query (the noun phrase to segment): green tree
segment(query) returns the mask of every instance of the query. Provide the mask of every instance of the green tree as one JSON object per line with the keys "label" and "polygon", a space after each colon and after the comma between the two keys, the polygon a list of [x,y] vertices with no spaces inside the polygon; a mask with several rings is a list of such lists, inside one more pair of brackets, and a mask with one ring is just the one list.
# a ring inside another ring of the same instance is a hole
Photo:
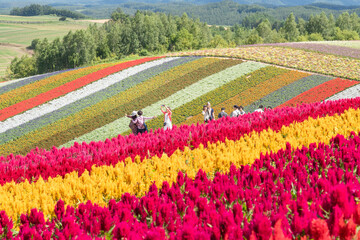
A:
{"label": "green tree", "polygon": [[295,22],[295,17],[293,13],[291,13],[287,18],[284,24],[284,26],[285,38],[289,41],[296,41],[299,35],[299,31],[297,27],[296,20]]}
{"label": "green tree", "polygon": [[175,51],[179,51],[184,50],[191,49],[192,45],[193,37],[187,30],[183,28],[174,36],[172,40],[174,48],[173,50]]}
{"label": "green tree", "polygon": [[34,57],[30,57],[26,55],[25,55],[20,58],[17,58],[17,57],[12,60],[10,65],[9,68],[10,76],[16,78],[20,78],[28,76],[34,75],[37,73],[35,63],[35,59]]}
{"label": "green tree", "polygon": [[256,32],[257,30],[258,34],[261,38],[265,38],[269,36],[272,30],[271,28],[271,24],[268,19],[263,20],[256,28]]}

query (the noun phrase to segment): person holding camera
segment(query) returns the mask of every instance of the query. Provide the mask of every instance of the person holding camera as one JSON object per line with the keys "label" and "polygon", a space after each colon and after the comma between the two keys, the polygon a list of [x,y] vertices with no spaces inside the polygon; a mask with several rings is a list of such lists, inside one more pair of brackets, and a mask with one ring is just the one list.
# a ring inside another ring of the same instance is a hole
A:
{"label": "person holding camera", "polygon": [[172,112],[170,108],[171,107],[168,107],[164,105],[162,105],[161,108],[161,110],[164,115],[164,130],[171,129],[172,129],[172,119],[171,121]]}

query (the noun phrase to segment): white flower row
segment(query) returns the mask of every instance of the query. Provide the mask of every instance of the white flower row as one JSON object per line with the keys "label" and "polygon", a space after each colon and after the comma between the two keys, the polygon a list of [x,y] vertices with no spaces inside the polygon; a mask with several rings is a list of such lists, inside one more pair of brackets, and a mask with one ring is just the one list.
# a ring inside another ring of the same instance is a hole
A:
{"label": "white flower row", "polygon": [[108,76],[85,86],[84,87],[69,93],[59,98],[53,100],[10,118],[0,123],[0,133],[1,133],[25,123],[49,113],[59,109],[71,103],[86,97],[94,93],[104,89],[125,79],[140,72],[150,68],[156,66],[163,64],[172,60],[177,59],[176,58],[164,58],[128,68],[122,71]]}
{"label": "white flower row", "polygon": [[[239,64],[207,77],[177,92],[165,99],[159,101],[143,109],[142,110],[145,116],[158,116],[162,114],[159,109],[162,104],[165,104],[169,106],[173,109],[177,108],[199,97],[236,79],[242,76],[264,67],[266,66],[266,64],[255,62],[249,62],[251,61]],[[129,118],[123,117],[113,122],[96,129],[65,144],[60,147],[68,147],[74,144],[74,142],[86,142],[104,140],[107,138],[112,138],[128,130]]]}
{"label": "white flower row", "polygon": [[327,99],[326,100],[326,101],[331,100],[335,100],[344,99],[360,97],[360,84],[358,84],[354,86],[344,90],[344,91],[338,93],[332,96]]}

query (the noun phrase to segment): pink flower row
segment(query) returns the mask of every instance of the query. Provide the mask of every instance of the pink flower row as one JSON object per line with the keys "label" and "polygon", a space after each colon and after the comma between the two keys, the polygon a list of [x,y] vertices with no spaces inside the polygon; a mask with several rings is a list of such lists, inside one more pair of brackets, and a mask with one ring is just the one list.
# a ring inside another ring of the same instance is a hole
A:
{"label": "pink flower row", "polygon": [[33,150],[25,156],[16,156],[10,155],[6,157],[0,157],[0,184],[13,181],[20,182],[26,179],[30,181],[36,181],[40,176],[45,180],[50,177],[61,176],[73,171],[77,171],[80,175],[86,170],[91,171],[92,165],[114,165],[130,156],[133,160],[137,155],[142,159],[156,155],[160,156],[164,153],[170,155],[177,149],[183,150],[187,146],[192,148],[196,148],[201,144],[206,145],[218,141],[225,141],[226,138],[232,140],[237,140],[245,134],[270,128],[276,131],[289,124],[295,121],[300,122],[312,117],[314,118],[343,113],[346,109],[353,108],[358,108],[360,105],[360,98],[329,101],[325,103],[304,104],[295,108],[287,107],[264,112],[263,114],[255,113],[247,114],[237,118],[223,118],[212,122],[206,125],[202,124],[198,125],[176,127],[166,132],[161,129],[147,134],[124,136],[119,135],[118,137],[104,141],[78,144],[76,142],[73,147],[58,149],[54,147],[50,151],[37,149]]}
{"label": "pink flower row", "polygon": [[[320,144],[311,144],[309,148],[293,149],[290,145],[276,153],[261,156],[252,166],[245,165],[238,169],[232,165],[228,174],[217,173],[212,181],[201,169],[194,180],[179,172],[176,183],[171,186],[165,181],[159,190],[154,183],[145,196],[140,199],[125,193],[118,202],[111,200],[107,207],[100,207],[89,202],[80,204],[76,209],[69,206],[65,209],[61,199],[55,207],[55,218],[45,221],[41,211],[33,209],[29,215],[22,215],[20,219],[20,231],[16,237],[22,239],[71,239],[103,239],[107,238],[118,239],[255,239],[263,240],[276,239],[332,239],[336,237],[343,239],[352,239],[356,233],[356,227],[360,225],[360,206],[355,203],[360,196],[359,169],[360,159],[360,136],[353,133],[349,140],[340,135],[331,140],[330,145]],[[11,239],[12,222],[4,212],[0,212],[0,237]]]}

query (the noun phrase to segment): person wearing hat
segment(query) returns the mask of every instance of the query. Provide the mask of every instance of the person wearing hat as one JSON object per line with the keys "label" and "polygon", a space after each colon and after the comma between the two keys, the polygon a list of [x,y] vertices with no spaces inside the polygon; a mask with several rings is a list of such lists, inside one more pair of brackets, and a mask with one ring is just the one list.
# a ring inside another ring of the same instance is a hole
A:
{"label": "person wearing hat", "polygon": [[129,127],[132,131],[133,134],[136,135],[138,134],[138,130],[136,125],[135,122],[137,118],[137,111],[134,111],[130,114],[132,115],[124,115],[127,117],[133,119],[130,122]]}

